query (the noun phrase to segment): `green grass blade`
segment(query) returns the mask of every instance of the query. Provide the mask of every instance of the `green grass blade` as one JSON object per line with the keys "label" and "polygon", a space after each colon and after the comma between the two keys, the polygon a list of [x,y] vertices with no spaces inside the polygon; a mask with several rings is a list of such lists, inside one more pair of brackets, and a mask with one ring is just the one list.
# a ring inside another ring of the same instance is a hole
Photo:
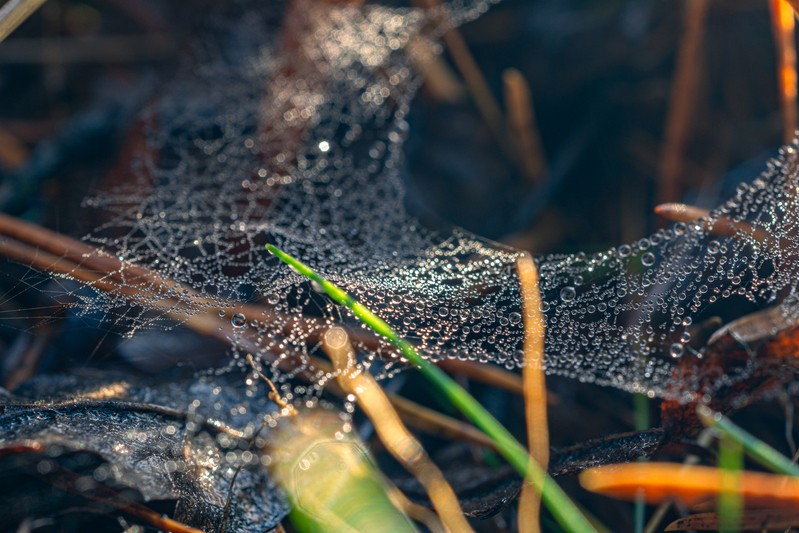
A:
{"label": "green grass blade", "polygon": [[563,491],[540,466],[531,461],[527,451],[487,410],[452,379],[439,368],[422,358],[411,344],[404,339],[383,320],[343,290],[314,271],[309,267],[285,252],[271,245],[265,245],[270,252],[302,275],[317,283],[334,301],[349,308],[352,313],[375,332],[389,340],[409,362],[416,366],[420,372],[444,394],[449,400],[456,407],[480,429],[493,440],[498,450],[512,466],[541,492],[542,500],[550,512],[568,532],[595,532],[596,530]]}
{"label": "green grass blade", "polygon": [[766,443],[747,432],[719,413],[714,412],[706,406],[696,408],[701,420],[706,426],[715,428],[728,438],[739,443],[747,454],[755,461],[774,472],[792,476],[799,477],[799,467],[789,459]]}
{"label": "green grass blade", "polygon": [[742,446],[740,442],[724,434],[720,440],[719,449],[719,458],[718,462],[723,472],[723,481],[718,503],[719,529],[720,533],[735,533],[739,531],[743,509],[743,497],[736,489],[740,486],[743,467],[743,455]]}
{"label": "green grass blade", "polygon": [[[649,406],[649,398],[643,394],[633,394],[634,410],[635,431],[643,431],[649,429],[650,425]],[[634,533],[643,533],[646,519],[646,507],[643,494],[639,494],[634,503]],[[647,461],[643,458],[638,461]]]}

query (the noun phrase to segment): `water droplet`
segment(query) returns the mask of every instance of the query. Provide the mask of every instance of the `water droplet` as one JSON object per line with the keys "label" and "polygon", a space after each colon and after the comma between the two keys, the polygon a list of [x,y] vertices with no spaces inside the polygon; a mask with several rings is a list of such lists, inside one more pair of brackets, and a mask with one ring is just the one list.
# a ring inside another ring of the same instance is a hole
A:
{"label": "water droplet", "polygon": [[574,300],[576,296],[576,292],[574,287],[568,286],[561,289],[560,294],[560,299],[565,302],[569,302]]}
{"label": "water droplet", "polygon": [[235,313],[231,318],[231,323],[233,327],[240,328],[246,326],[246,316],[242,313]]}
{"label": "water droplet", "polygon": [[675,343],[670,346],[669,352],[670,354],[673,358],[678,358],[682,356],[684,352],[684,346],[679,343]]}
{"label": "water droplet", "polygon": [[648,267],[653,265],[655,263],[655,259],[656,259],[654,254],[650,252],[647,252],[641,255],[641,262],[643,265]]}
{"label": "water droplet", "polygon": [[516,312],[511,312],[508,317],[510,324],[515,325],[519,324],[521,322],[522,318],[521,314]]}

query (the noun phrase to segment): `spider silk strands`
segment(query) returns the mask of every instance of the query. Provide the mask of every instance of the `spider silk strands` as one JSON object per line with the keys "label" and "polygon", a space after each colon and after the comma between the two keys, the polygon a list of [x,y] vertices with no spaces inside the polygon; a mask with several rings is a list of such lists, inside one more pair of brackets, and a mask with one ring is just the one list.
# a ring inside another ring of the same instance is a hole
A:
{"label": "spider silk strands", "polygon": [[272,245],[266,244],[267,250],[302,275],[318,284],[326,294],[339,304],[345,306],[358,318],[374,331],[385,337],[400,350],[401,354],[410,362],[459,410],[494,441],[498,450],[514,468],[536,487],[542,493],[542,500],[551,513],[566,531],[575,532],[596,532],[596,530],[564,492],[546,473],[538,464],[532,461],[526,449],[480,404],[451,378],[440,369],[421,357],[410,343],[402,338],[383,320],[339,287],[321,276],[309,267],[295,258]]}
{"label": "spider silk strands", "polygon": [[[123,295],[130,303],[148,305],[148,287],[154,287],[164,296],[157,304],[149,303],[152,308],[158,307],[166,317],[191,329],[200,334],[226,343],[235,334],[230,320],[223,320],[216,312],[192,314],[188,308],[192,305],[210,312],[218,309],[218,303],[204,298],[194,291],[143,267],[122,262],[85,243],[18,219],[0,214],[0,255],[31,267],[53,274],[64,275],[84,283],[96,291]],[[493,447],[491,440],[472,426],[422,406],[400,396],[392,395],[390,400],[405,422],[421,431],[448,438],[465,440],[482,446]],[[495,368],[484,367],[479,373],[477,367],[464,362],[451,361],[451,371],[467,371],[470,377],[521,394],[521,382],[515,374]],[[274,320],[277,316],[272,308],[246,304],[236,307],[248,319]],[[254,351],[259,350],[250,335],[244,334],[237,339],[242,348]],[[280,368],[286,371],[294,370],[295,363],[292,358],[281,358]],[[310,356],[309,360],[313,367],[327,371],[327,362]],[[359,335],[358,341],[368,346],[373,346],[377,339],[372,335],[370,339]],[[343,392],[329,385],[328,391],[343,396]],[[302,320],[312,326],[317,324],[309,316]],[[312,378],[302,372],[298,376],[306,381]],[[174,300],[171,295],[183,294],[182,300]]]}

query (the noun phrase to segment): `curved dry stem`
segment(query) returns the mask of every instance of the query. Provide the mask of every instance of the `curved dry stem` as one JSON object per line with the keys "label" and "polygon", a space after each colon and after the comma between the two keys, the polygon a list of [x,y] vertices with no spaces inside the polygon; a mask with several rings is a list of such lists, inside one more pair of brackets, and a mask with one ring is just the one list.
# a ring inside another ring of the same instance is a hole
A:
{"label": "curved dry stem", "polygon": [[445,527],[452,533],[473,531],[463,513],[454,491],[418,441],[403,424],[386,395],[372,376],[355,365],[355,354],[346,331],[339,327],[333,327],[325,334],[322,347],[330,358],[338,374],[338,382],[347,393],[355,395],[361,408],[371,420],[380,439],[389,451],[420,483],[426,490]]}

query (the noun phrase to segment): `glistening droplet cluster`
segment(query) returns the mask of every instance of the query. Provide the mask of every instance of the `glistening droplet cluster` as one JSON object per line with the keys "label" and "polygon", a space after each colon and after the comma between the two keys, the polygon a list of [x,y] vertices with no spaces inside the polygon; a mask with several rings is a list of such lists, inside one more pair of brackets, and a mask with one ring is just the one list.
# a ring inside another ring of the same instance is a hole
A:
{"label": "glistening droplet cluster", "polygon": [[[418,46],[435,48],[442,30],[487,10],[488,2],[463,0],[429,10],[409,6],[300,1],[255,6],[233,1],[213,15],[201,48],[141,116],[148,142],[135,162],[134,177],[124,187],[89,198],[87,204],[103,211],[109,220],[86,239],[129,264],[141,265],[180,285],[165,285],[121,271],[120,275],[144,294],[133,313],[129,296],[120,292],[84,297],[84,309],[114,312],[132,329],[165,326],[177,316],[219,313],[221,323],[228,324],[235,354],[254,353],[289,399],[315,394],[331,376],[313,367],[310,357],[319,354],[319,338],[333,323],[350,326],[361,363],[383,377],[405,368],[386,341],[372,337],[347,311],[335,305],[313,285],[263,250],[271,242],[314,268],[368,305],[431,359],[456,358],[514,366],[520,365],[524,323],[515,262],[518,252],[461,230],[428,230],[406,210],[401,176],[409,103],[421,81],[411,50]],[[798,271],[796,146],[788,146],[767,171],[704,219],[664,229],[647,238],[599,253],[537,257],[546,325],[546,370],[550,373],[651,394],[694,390],[694,383],[673,384],[675,365],[701,365],[701,346],[691,346],[692,331],[716,302],[738,299],[761,307],[781,303],[786,314],[795,314]],[[299,386],[292,378],[300,372],[316,377],[310,386]],[[244,304],[263,310],[254,316],[243,309]]]}

